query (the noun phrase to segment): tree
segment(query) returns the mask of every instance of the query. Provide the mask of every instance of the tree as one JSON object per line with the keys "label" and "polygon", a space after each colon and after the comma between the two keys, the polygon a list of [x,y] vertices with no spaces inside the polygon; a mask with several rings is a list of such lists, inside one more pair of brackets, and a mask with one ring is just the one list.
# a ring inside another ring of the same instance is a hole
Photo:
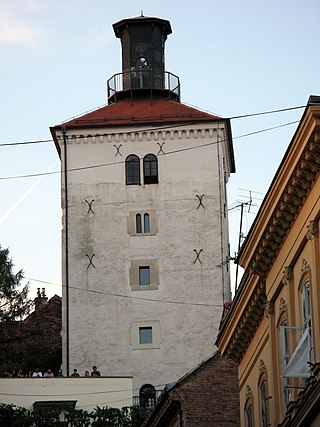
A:
{"label": "tree", "polygon": [[21,270],[14,274],[13,269],[14,266],[8,249],[2,249],[0,245],[0,329],[1,335],[8,324],[10,322],[21,319],[28,314],[32,306],[32,302],[28,297],[29,286],[27,285],[21,288],[21,282],[23,278],[23,271]]}
{"label": "tree", "polygon": [[10,362],[14,355],[10,343],[16,336],[17,321],[23,318],[29,313],[32,306],[32,302],[28,297],[28,285],[22,286],[21,282],[23,278],[23,273],[21,269],[16,275],[13,271],[14,266],[8,249],[2,249],[0,245],[0,366],[1,376],[5,371],[13,369]]}

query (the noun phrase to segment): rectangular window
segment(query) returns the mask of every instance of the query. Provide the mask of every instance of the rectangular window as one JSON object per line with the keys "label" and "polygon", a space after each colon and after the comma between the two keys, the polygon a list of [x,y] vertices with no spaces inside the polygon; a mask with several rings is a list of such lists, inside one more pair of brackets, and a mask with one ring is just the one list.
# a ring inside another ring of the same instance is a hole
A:
{"label": "rectangular window", "polygon": [[142,286],[146,286],[150,285],[150,267],[148,266],[140,266],[139,269],[139,285]]}
{"label": "rectangular window", "polygon": [[130,343],[132,350],[136,350],[157,349],[161,348],[161,331],[160,322],[157,320],[146,320],[142,321],[136,321],[131,323],[130,332]]}
{"label": "rectangular window", "polygon": [[139,343],[142,344],[152,344],[153,340],[152,339],[152,327],[150,326],[146,326],[148,327],[140,327],[139,330]]}

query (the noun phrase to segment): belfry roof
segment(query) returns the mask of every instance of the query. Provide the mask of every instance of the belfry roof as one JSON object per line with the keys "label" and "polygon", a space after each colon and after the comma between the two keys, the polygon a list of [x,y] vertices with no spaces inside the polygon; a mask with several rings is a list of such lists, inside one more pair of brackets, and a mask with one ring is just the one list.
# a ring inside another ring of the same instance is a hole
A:
{"label": "belfry roof", "polygon": [[54,127],[59,128],[60,126],[81,128],[84,127],[97,127],[109,125],[114,125],[118,126],[127,125],[136,125],[148,123],[161,123],[184,122],[188,121],[193,122],[219,120],[224,120],[219,117],[186,105],[176,101],[159,98],[152,99],[136,99],[135,100],[125,99],[120,100],[102,107],[78,117],[62,123],[61,125]]}

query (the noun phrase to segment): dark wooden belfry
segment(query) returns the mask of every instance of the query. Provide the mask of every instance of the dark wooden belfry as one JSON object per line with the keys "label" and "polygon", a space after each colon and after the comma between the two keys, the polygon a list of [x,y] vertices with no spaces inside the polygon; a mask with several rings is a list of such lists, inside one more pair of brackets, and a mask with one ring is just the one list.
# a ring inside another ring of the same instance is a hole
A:
{"label": "dark wooden belfry", "polygon": [[170,22],[159,18],[139,16],[139,17],[121,20],[113,25],[114,30],[116,37],[120,38],[122,46],[122,73],[117,74],[107,81],[108,91],[108,102],[115,102],[120,99],[129,97],[133,98],[150,96],[155,97],[159,96],[179,101],[180,99],[180,87],[179,78],[165,70],[165,63],[164,46],[168,35],[172,33]]}

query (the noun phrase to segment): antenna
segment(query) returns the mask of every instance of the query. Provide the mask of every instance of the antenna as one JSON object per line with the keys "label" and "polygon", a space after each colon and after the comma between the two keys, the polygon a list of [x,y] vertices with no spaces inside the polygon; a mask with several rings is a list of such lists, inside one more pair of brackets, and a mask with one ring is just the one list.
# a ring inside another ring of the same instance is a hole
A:
{"label": "antenna", "polygon": [[[252,191],[250,190],[244,189],[240,189],[249,192],[249,201],[243,202],[229,209],[230,210],[232,210],[240,207],[240,225],[239,229],[238,248],[237,255],[235,256],[235,260],[238,256],[240,251],[241,245],[242,240],[244,239],[244,235],[242,231],[243,218],[244,208],[246,206],[248,206],[248,214],[250,211],[252,205],[253,207],[252,195]],[[237,263],[236,269],[235,288],[235,293],[237,290],[238,279],[239,267],[239,263]],[[262,193],[257,193],[260,194]]]}

